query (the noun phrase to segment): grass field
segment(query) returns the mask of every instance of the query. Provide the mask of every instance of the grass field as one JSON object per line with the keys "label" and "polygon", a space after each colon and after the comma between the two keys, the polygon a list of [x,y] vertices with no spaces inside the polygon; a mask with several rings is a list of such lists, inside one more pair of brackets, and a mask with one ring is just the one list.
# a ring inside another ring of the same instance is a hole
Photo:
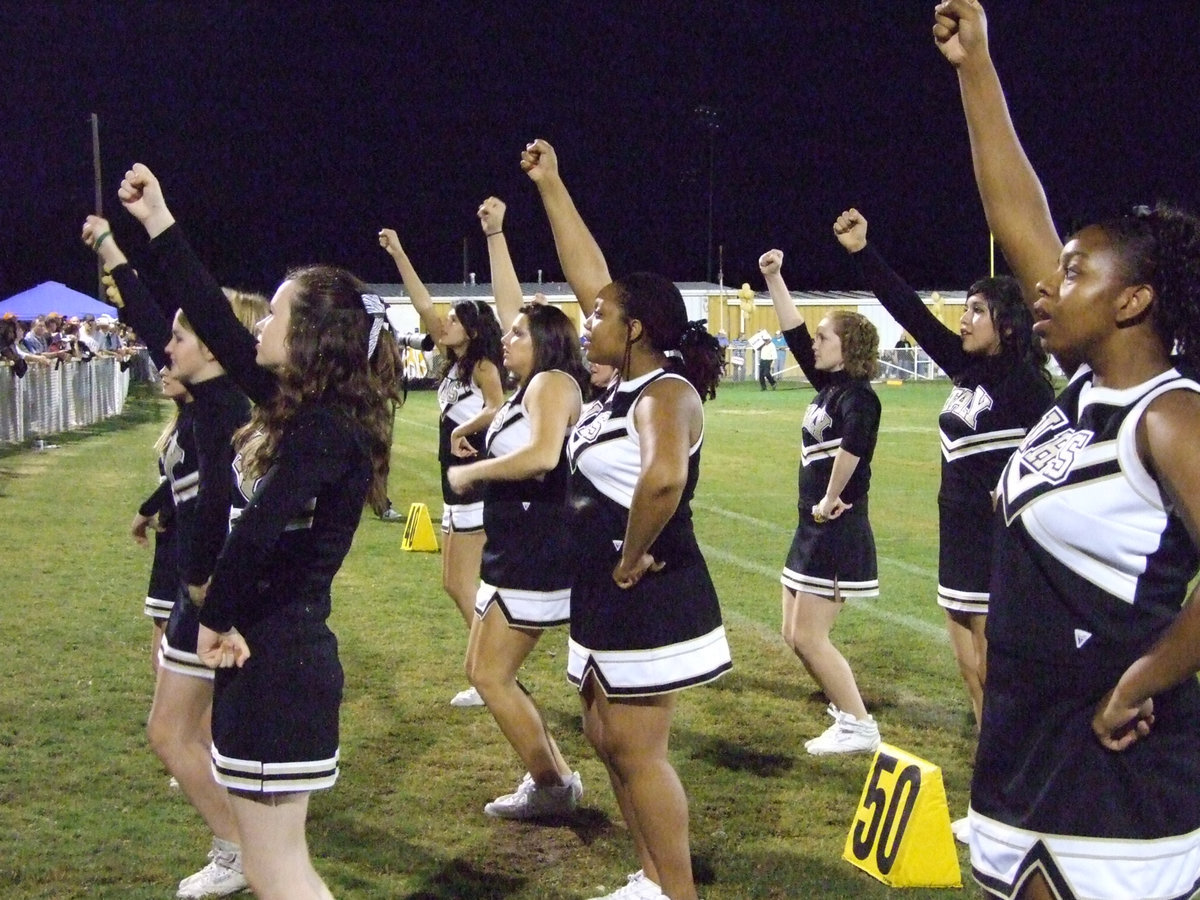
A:
{"label": "grass field", "polygon": [[[126,534],[136,504],[155,485],[152,445],[167,412],[164,404],[141,394],[118,421],[57,440],[61,449],[40,453],[9,449],[0,453],[0,507],[6,587],[0,594],[0,619],[7,646],[0,659],[0,891],[4,898],[171,897],[178,879],[199,867],[209,841],[197,815],[173,792],[144,738],[151,688],[147,622],[140,613],[150,558]],[[522,768],[486,711],[451,709],[446,701],[461,687],[465,630],[440,586],[440,557],[400,551],[402,528],[367,515],[335,587],[333,620],[348,681],[342,715],[342,779],[311,804],[309,836],[317,866],[338,898],[487,898],[573,900],[613,890],[637,864],[601,767],[581,734],[577,700],[565,679],[565,632],[544,637],[522,676],[586,788],[584,807],[575,819],[547,827],[490,820],[481,805],[518,782]],[[799,424],[812,391],[784,383],[773,393],[744,383],[726,386],[709,406],[702,478],[695,506],[697,528],[720,594],[734,655],[735,670],[716,684],[684,693],[673,733],[672,757],[690,796],[693,850],[701,896],[707,899],[942,897],[946,891],[889,889],[840,859],[870,763],[869,757],[811,759],[802,744],[826,728],[825,702],[778,636],[779,570],[794,528]],[[871,510],[879,553],[881,597],[847,607],[835,632],[887,741],[942,766],[952,817],[964,814],[974,740],[970,715],[936,603],[937,414],[947,391],[945,383],[879,387],[885,415],[874,467]],[[439,514],[434,395],[415,393],[398,416],[390,493],[398,509],[422,501]]]}

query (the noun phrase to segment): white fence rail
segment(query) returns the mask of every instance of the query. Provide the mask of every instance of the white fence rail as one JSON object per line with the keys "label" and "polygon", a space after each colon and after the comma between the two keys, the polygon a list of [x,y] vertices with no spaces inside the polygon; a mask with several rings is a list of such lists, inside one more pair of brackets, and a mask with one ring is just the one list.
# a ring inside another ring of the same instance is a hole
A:
{"label": "white fence rail", "polygon": [[0,443],[16,443],[59,433],[91,424],[120,413],[123,409],[128,391],[131,373],[137,362],[123,370],[116,358],[97,358],[87,362],[65,361],[58,365],[45,366],[30,364],[25,377],[17,378],[9,366],[0,366]]}

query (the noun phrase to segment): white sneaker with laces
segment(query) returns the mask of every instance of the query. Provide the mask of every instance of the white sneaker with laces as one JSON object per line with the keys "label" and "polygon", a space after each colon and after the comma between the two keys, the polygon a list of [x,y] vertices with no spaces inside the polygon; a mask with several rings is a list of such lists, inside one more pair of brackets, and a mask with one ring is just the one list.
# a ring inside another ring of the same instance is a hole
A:
{"label": "white sneaker with laces", "polygon": [[380,519],[384,521],[401,521],[405,519],[405,516],[393,507],[389,505],[380,516]]}
{"label": "white sneaker with laces", "polygon": [[485,702],[473,686],[457,693],[450,702],[451,706],[460,708],[467,707],[475,707],[484,706]]}
{"label": "white sneaker with laces", "polygon": [[538,786],[530,773],[526,773],[514,792],[497,798],[483,807],[485,814],[499,818],[522,820],[569,815],[576,809],[583,792],[582,782],[578,772],[574,772],[562,786]]}
{"label": "white sneaker with laces", "polygon": [[627,877],[627,884],[623,887],[602,897],[593,898],[593,900],[652,900],[666,897],[658,885],[646,877],[643,870],[639,870]]}
{"label": "white sneaker with laces", "polygon": [[951,822],[951,831],[956,841],[966,844],[969,844],[971,832],[971,824],[968,817],[962,817]]}
{"label": "white sneaker with laces", "polygon": [[875,752],[881,741],[877,722],[871,717],[860,720],[830,704],[826,711],[834,718],[834,724],[818,737],[807,741],[805,745],[807,752],[812,755],[826,755],[868,752]]}
{"label": "white sneaker with laces", "polygon": [[177,900],[204,900],[204,898],[225,897],[239,892],[248,888],[248,882],[243,873],[239,846],[214,837],[213,846],[208,855],[209,863],[202,869],[181,881],[176,896]]}

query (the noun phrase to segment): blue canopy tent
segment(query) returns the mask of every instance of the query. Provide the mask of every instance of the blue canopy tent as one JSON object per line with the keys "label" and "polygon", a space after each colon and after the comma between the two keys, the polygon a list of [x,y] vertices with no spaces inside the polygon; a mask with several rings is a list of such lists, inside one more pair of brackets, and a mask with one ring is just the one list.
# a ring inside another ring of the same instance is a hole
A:
{"label": "blue canopy tent", "polygon": [[10,312],[20,320],[28,320],[54,311],[66,317],[75,316],[82,317],[89,314],[97,316],[104,314],[116,317],[116,309],[94,298],[70,288],[59,282],[47,281],[0,302],[0,316]]}

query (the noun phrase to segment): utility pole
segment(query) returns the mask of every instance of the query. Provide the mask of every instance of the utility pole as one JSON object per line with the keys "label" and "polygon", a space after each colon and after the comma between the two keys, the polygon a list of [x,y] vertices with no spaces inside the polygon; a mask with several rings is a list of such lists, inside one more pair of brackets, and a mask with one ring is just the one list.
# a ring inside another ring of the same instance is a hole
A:
{"label": "utility pole", "polygon": [[709,165],[708,180],[707,214],[706,278],[709,283],[713,283],[713,235],[715,172],[715,146],[717,134],[721,127],[720,112],[717,108],[706,105],[697,105],[693,111],[699,124],[708,134]]}
{"label": "utility pole", "polygon": [[[95,197],[94,209],[97,216],[103,216],[101,161],[100,154],[98,114],[92,113],[90,117],[92,145],[94,183]],[[103,283],[103,265],[97,255],[97,298],[102,301],[107,302],[106,294]]]}

